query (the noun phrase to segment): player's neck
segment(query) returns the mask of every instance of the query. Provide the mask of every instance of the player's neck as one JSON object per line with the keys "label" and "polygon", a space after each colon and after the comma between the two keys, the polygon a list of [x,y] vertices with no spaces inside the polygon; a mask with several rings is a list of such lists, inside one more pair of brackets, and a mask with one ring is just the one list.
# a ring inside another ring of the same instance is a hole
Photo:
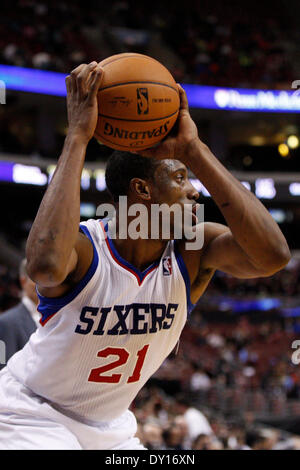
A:
{"label": "player's neck", "polygon": [[133,239],[128,236],[124,240],[120,235],[119,225],[117,220],[110,222],[110,232],[113,228],[115,231],[115,238],[112,240],[115,247],[121,257],[141,271],[143,271],[162,256],[168,242],[167,240],[140,239]]}

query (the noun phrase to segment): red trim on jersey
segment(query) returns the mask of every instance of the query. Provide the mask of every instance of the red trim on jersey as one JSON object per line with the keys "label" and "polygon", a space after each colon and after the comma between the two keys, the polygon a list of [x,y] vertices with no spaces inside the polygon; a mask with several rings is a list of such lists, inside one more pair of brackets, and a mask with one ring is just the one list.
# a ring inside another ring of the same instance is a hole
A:
{"label": "red trim on jersey", "polygon": [[40,317],[39,323],[43,326],[55,315],[57,315],[55,314],[59,312],[56,312],[54,313],[49,316],[43,321],[41,316],[41,319]]}
{"label": "red trim on jersey", "polygon": [[144,276],[142,279],[140,277],[134,270],[127,266],[122,263],[122,261],[117,259],[112,250],[110,244],[108,240],[108,235],[103,224],[101,220],[99,221],[105,236],[105,241],[111,255],[115,262],[120,266],[126,270],[132,273],[136,278],[139,286],[143,283],[144,279],[155,269],[158,267],[158,264],[153,266]]}

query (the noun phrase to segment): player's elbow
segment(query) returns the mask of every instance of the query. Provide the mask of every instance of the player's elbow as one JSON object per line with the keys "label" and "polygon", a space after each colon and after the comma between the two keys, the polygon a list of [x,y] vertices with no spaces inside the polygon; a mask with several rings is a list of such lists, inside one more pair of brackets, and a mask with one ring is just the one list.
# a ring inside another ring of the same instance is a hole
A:
{"label": "player's elbow", "polygon": [[287,243],[283,242],[277,249],[276,251],[275,258],[275,266],[276,272],[284,268],[289,262],[291,258],[291,255],[290,250]]}
{"label": "player's elbow", "polygon": [[26,270],[28,275],[32,281],[41,286],[46,287],[54,287],[60,285],[64,281],[66,276],[65,269],[62,269],[54,260],[49,257],[38,261],[34,260],[27,260]]}
{"label": "player's elbow", "polygon": [[287,243],[282,243],[281,245],[276,247],[271,254],[268,262],[266,262],[265,267],[265,271],[264,276],[270,276],[276,273],[282,269],[287,265],[291,258],[291,254],[288,246]]}

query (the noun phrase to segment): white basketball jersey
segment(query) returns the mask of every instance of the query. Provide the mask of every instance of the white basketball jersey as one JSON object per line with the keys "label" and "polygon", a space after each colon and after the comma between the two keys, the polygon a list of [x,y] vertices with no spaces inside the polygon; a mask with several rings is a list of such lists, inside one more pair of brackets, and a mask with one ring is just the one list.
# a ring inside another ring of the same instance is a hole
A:
{"label": "white basketball jersey", "polygon": [[160,260],[154,263],[142,272],[123,259],[118,253],[108,233],[108,221],[89,220],[80,225],[81,229],[92,242],[94,252],[92,264],[85,276],[71,292],[61,298],[47,298],[40,295],[39,311],[42,315],[39,327],[22,350],[16,353],[8,362],[8,368],[15,377],[36,394],[48,400],[60,411],[84,420],[107,421],[114,419],[126,411],[140,389],[175,347],[186,321],[187,313],[192,307],[189,296],[190,286],[188,274],[182,258],[174,241],[169,242]]}

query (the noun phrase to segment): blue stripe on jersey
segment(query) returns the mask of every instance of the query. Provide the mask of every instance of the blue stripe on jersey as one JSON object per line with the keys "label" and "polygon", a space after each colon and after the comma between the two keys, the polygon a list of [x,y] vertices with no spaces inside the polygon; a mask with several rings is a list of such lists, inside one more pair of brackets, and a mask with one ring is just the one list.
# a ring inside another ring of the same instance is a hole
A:
{"label": "blue stripe on jersey", "polygon": [[112,240],[109,235],[108,228],[108,221],[106,220],[102,220],[102,223],[104,227],[105,231],[107,235],[107,240],[110,248],[118,262],[122,265],[122,267],[129,270],[134,272],[137,276],[140,282],[141,283],[147,275],[153,268],[158,266],[160,262],[160,259],[154,262],[147,268],[143,271],[141,271],[133,265],[124,259],[118,252]]}
{"label": "blue stripe on jersey", "polygon": [[42,325],[46,322],[48,318],[58,312],[62,308],[72,301],[84,288],[88,283],[94,274],[97,268],[99,259],[98,254],[96,249],[92,238],[86,226],[80,225],[80,229],[90,240],[93,246],[93,259],[91,264],[87,272],[83,278],[79,282],[71,292],[64,296],[60,297],[55,297],[51,298],[42,296],[36,288],[37,294],[40,302],[37,309],[42,315],[40,322]]}
{"label": "blue stripe on jersey", "polygon": [[176,240],[174,240],[174,251],[177,262],[178,265],[184,280],[186,288],[187,301],[187,305],[188,315],[189,315],[195,306],[197,304],[192,304],[190,296],[190,289],[191,291],[190,284],[190,280],[188,272],[185,263],[179,250],[178,244]]}

